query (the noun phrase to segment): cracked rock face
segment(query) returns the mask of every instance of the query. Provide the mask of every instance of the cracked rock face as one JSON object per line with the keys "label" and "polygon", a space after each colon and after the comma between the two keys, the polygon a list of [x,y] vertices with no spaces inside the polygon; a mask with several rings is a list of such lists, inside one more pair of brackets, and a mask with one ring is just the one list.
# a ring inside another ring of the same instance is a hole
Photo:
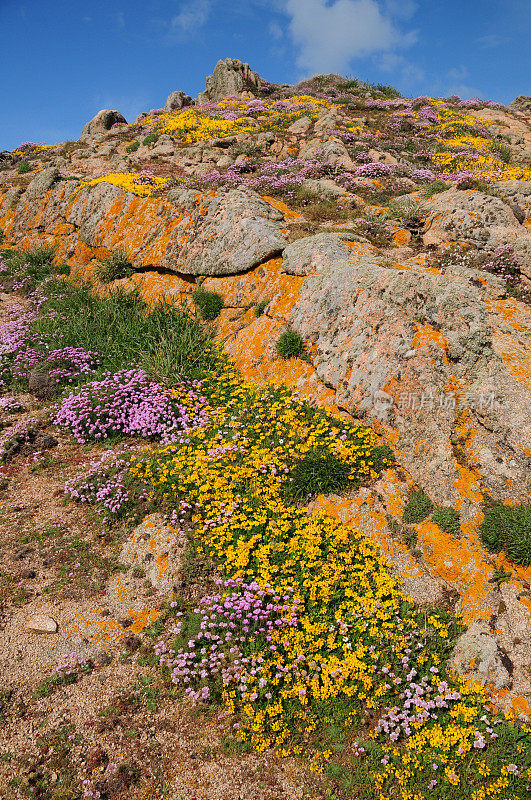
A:
{"label": "cracked rock face", "polygon": [[[489,311],[502,292],[500,280],[489,276],[485,288],[474,284],[474,272],[460,267],[444,274],[433,274],[411,264],[389,266],[367,253],[360,255],[353,253],[349,259],[332,260],[304,280],[298,300],[291,311],[291,324],[315,349],[314,363],[321,381],[335,390],[337,404],[354,413],[363,412],[395,432],[396,445],[413,477],[422,485],[429,477],[430,491],[438,503],[457,502],[461,463],[465,448],[470,467],[477,469],[494,497],[505,498],[510,483],[517,495],[531,492],[531,462],[525,452],[531,437],[531,408],[527,383],[512,369],[511,356],[519,333]],[[460,429],[465,423],[474,432],[460,442]],[[526,347],[522,330],[521,347]]]}
{"label": "cracked rock face", "polygon": [[[282,214],[260,199],[253,191],[231,190],[214,197],[206,202],[200,197],[192,200],[189,216],[183,222],[172,239],[164,265],[176,271],[194,275],[212,276],[238,274],[246,271],[268,259],[281,253],[287,243],[280,229]],[[190,197],[187,191],[183,201],[190,203]]]}

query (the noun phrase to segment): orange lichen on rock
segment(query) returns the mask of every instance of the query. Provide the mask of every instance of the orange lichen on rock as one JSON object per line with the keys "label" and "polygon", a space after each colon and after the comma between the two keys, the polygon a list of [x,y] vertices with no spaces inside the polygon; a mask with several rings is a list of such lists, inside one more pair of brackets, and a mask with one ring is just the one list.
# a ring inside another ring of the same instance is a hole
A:
{"label": "orange lichen on rock", "polygon": [[411,240],[411,232],[406,229],[399,229],[393,234],[392,239],[394,244],[399,246],[407,245]]}
{"label": "orange lichen on rock", "polygon": [[442,332],[437,330],[427,323],[416,323],[416,332],[411,344],[411,348],[420,350],[426,348],[429,352],[434,344],[441,352],[444,362],[448,364],[447,349],[447,342]]}
{"label": "orange lichen on rock", "polygon": [[262,200],[263,200],[278,210],[283,214],[286,221],[294,220],[298,220],[303,218],[302,214],[291,209],[282,201],[275,197],[269,196],[262,196]]}
{"label": "orange lichen on rock", "polygon": [[513,378],[531,388],[531,351],[509,334],[494,330],[492,337],[493,350],[502,358]]}

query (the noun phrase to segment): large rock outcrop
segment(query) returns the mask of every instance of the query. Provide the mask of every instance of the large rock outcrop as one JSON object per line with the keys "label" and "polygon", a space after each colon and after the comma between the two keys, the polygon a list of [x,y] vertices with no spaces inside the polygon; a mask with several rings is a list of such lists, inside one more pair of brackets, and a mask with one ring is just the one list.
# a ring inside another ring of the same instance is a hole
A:
{"label": "large rock outcrop", "polygon": [[85,125],[82,130],[82,136],[99,134],[108,132],[114,124],[118,123],[127,124],[125,117],[117,110],[102,109],[88,122]]}
{"label": "large rock outcrop", "polygon": [[73,182],[57,181],[58,173],[52,168],[39,173],[24,194],[3,198],[12,206],[4,224],[10,236],[24,241],[40,235],[40,231],[45,230],[58,249],[58,258],[87,261],[87,247],[95,253],[125,248],[135,268],[158,267],[190,275],[231,275],[245,272],[266,260],[281,253],[287,243],[281,229],[283,215],[251,190],[233,189],[217,192],[201,192],[185,189],[176,189],[168,192],[168,199],[141,198],[105,182],[79,189]]}
{"label": "large rock outcrop", "polygon": [[229,96],[239,96],[242,92],[259,88],[260,84],[260,79],[257,73],[252,70],[247,63],[242,62],[238,59],[226,58],[228,59],[218,61],[212,75],[208,76],[206,80],[206,90],[198,96],[198,102],[217,101]]}
{"label": "large rock outcrop", "polygon": [[431,198],[428,206],[429,210],[425,225],[426,229],[423,239],[425,245],[438,245],[459,240],[470,243],[479,248],[488,248],[492,249],[505,244],[511,245],[518,254],[522,270],[527,277],[531,278],[531,235],[527,227],[521,224],[523,217],[519,220],[510,204],[495,196],[470,189],[466,190],[451,189],[438,194]]}
{"label": "large rock outcrop", "polygon": [[172,112],[191,105],[192,103],[192,98],[182,91],[178,90],[170,93],[166,100],[164,107],[164,112]]}

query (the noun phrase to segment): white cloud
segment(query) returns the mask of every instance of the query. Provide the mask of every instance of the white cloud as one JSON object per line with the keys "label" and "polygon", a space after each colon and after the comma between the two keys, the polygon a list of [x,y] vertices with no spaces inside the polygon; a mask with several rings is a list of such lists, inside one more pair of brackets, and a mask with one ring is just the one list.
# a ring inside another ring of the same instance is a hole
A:
{"label": "white cloud", "polygon": [[196,31],[205,24],[210,14],[211,8],[211,0],[189,0],[191,1],[182,3],[179,12],[170,21],[170,30],[174,33],[188,33]]}
{"label": "white cloud", "polygon": [[297,63],[304,70],[322,72],[341,72],[347,70],[353,59],[411,44],[416,39],[413,33],[404,34],[396,26],[390,14],[383,11],[376,0],[335,0],[331,5],[325,0],[285,0],[285,10],[290,18],[290,32],[299,51]]}

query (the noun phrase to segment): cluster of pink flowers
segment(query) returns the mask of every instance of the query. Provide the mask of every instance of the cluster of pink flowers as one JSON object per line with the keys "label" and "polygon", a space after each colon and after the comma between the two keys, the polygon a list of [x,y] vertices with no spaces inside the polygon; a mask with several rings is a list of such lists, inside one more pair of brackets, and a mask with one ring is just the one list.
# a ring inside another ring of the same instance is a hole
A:
{"label": "cluster of pink flowers", "polygon": [[92,461],[86,471],[82,474],[65,483],[64,492],[66,497],[76,502],[99,506],[104,514],[115,516],[123,512],[130,499],[130,495],[124,484],[130,463],[129,455],[122,453],[116,453],[110,450],[104,453],[100,458]]}
{"label": "cluster of pink flowers", "polygon": [[187,390],[187,405],[176,401],[170,390],[151,380],[143,369],[134,368],[129,370],[121,370],[116,373],[106,373],[101,380],[87,383],[78,391],[70,394],[62,400],[56,418],[56,424],[69,428],[79,444],[92,440],[104,440],[118,435],[139,436],[146,438],[161,438],[165,443],[173,440],[177,432],[206,423],[206,400],[192,390]]}
{"label": "cluster of pink flowers", "polygon": [[12,445],[21,445],[25,443],[33,441],[40,427],[40,421],[36,418],[29,418],[31,419],[22,420],[0,432],[0,461],[4,460]]}
{"label": "cluster of pink flowers", "polygon": [[[273,632],[286,627],[296,627],[299,600],[292,597],[294,591],[289,587],[281,597],[268,583],[262,587],[256,582],[248,584],[240,578],[215,581],[224,591],[220,594],[203,598],[193,613],[201,615],[200,631],[188,641],[186,646],[173,650],[163,641],[156,643],[155,650],[161,664],[171,668],[172,683],[182,686],[194,705],[210,696],[209,682],[220,681],[223,687],[231,683],[244,695],[248,692],[248,676],[258,677],[250,692],[249,699],[254,702],[263,694],[267,701],[272,698],[270,693],[263,693],[267,682],[258,676],[263,672],[266,659],[262,656],[244,656],[245,645],[251,639],[264,641],[264,650],[273,656],[278,647],[273,642]],[[179,637],[183,626],[183,620],[179,620],[173,632]],[[279,681],[283,676],[283,667],[277,667]]]}

